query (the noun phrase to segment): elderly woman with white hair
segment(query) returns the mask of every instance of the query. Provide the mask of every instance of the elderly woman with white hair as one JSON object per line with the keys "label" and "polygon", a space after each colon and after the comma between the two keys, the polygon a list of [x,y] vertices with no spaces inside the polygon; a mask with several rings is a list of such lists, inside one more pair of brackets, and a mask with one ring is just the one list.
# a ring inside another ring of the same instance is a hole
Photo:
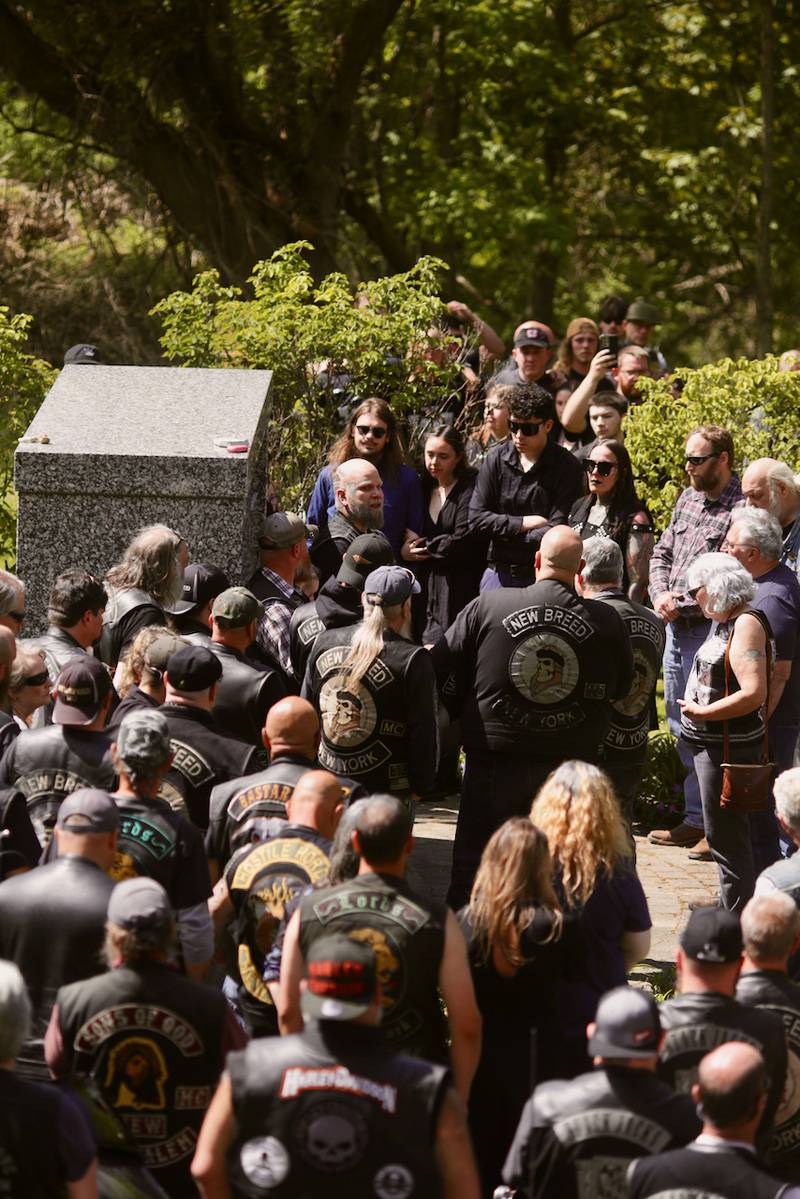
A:
{"label": "elderly woman with white hair", "polygon": [[755,877],[748,813],[721,805],[724,760],[738,764],[756,764],[763,761],[768,687],[768,656],[775,661],[768,620],[748,607],[756,592],[756,584],[745,567],[729,554],[707,553],[697,558],[688,571],[686,590],[712,624],[708,637],[697,652],[681,706],[681,735],[693,752],[709,848],[719,870],[721,903],[726,909],[740,912],[753,893]]}

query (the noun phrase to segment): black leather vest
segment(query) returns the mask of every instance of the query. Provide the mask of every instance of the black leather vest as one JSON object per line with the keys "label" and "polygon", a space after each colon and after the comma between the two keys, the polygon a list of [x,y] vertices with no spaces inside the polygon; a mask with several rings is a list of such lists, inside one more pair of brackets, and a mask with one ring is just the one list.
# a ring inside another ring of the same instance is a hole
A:
{"label": "black leather vest", "polygon": [[618,612],[629,636],[634,658],[634,676],[631,688],[626,696],[612,703],[611,724],[604,743],[603,760],[635,763],[646,760],[651,699],[660,673],[665,640],[664,623],[649,609],[630,600],[620,592],[595,596]]}
{"label": "black leather vest", "polygon": [[325,626],[317,612],[316,603],[312,601],[300,606],[293,611],[290,621],[290,657],[295,678],[298,684],[302,684],[309,655],[319,634],[325,631]]}
{"label": "black leather vest", "polygon": [[254,1042],[243,1052],[229,1055],[227,1065],[232,1085],[237,1134],[227,1161],[235,1195],[281,1199],[315,1199],[320,1196],[436,1199],[442,1193],[433,1148],[436,1116],[449,1076],[444,1068],[388,1053],[376,1029],[361,1026],[333,1025],[330,1021],[310,1026],[303,1034]]}
{"label": "black leather vest", "polygon": [[311,885],[319,885],[328,878],[330,841],[311,828],[285,823],[279,833],[261,843],[247,847],[230,861],[224,875],[236,914],[235,935],[242,1004],[251,1027],[256,1031],[262,1015],[261,1006],[273,1007],[272,997],[262,978],[265,958],[272,947],[287,905]]}
{"label": "black leather vest", "polygon": [[[754,1007],[778,1015],[785,1029],[789,1055],[788,1076],[792,1081],[800,1077],[800,988],[779,971],[767,970],[754,970],[740,975],[736,993],[737,1000],[749,1007]],[[800,1095],[795,1085],[789,1085],[785,1089],[774,1119],[774,1128],[769,1147],[770,1170],[786,1181],[800,1182]]]}
{"label": "black leather vest", "polygon": [[421,900],[403,879],[370,873],[304,897],[301,903],[300,943],[305,957],[309,948],[319,936],[342,933],[367,944],[375,951],[381,981],[384,1033],[393,1050],[436,1061],[447,1062],[444,1023],[437,994],[438,978],[444,947],[444,934],[447,910],[445,905]]}
{"label": "black leather vest", "polygon": [[116,773],[110,757],[110,739],[103,734],[60,725],[52,725],[45,728],[26,732],[15,739],[3,760],[0,769],[2,781],[17,788],[25,795],[31,820],[43,850],[49,844],[60,804],[67,795],[82,787],[95,787],[112,791],[116,782]]}
{"label": "black leather vest", "polygon": [[[180,838],[182,818],[163,800],[144,800],[131,796],[115,797],[120,816],[120,828],[117,852],[110,874],[117,881],[142,876],[155,879],[164,887],[173,902],[177,871],[186,868]],[[195,829],[195,836],[199,838],[200,834]]]}
{"label": "black leather vest", "polygon": [[24,645],[42,650],[52,681],[56,680],[63,668],[71,659],[88,652],[63,630],[51,625],[46,633],[26,639]]}
{"label": "black leather vest", "polygon": [[[117,589],[108,587],[109,600],[104,613],[102,633],[97,648],[97,657],[112,668],[117,666],[122,646],[122,635],[121,622],[124,616],[137,608],[146,606],[159,608],[152,596],[143,590],[136,588],[125,588]],[[162,612],[160,619],[164,623],[164,617]]]}
{"label": "black leather vest", "polygon": [[191,821],[204,830],[208,824],[208,810],[211,791],[216,784],[244,775],[251,769],[257,769],[266,756],[247,744],[222,735],[217,731],[211,714],[179,704],[163,704],[160,710],[167,720],[173,757],[172,765],[162,785],[161,794],[173,807],[177,798],[182,798]]}
{"label": "black leather vest", "polygon": [[657,1196],[661,1199],[732,1199],[778,1199],[785,1184],[771,1177],[753,1155],[736,1148],[707,1149],[693,1146],[638,1161],[630,1173],[628,1195],[633,1199],[646,1199]]}
{"label": "black leather vest", "polygon": [[190,1195],[189,1167],[196,1145],[197,1135],[221,1071],[226,1001],[218,991],[191,983],[168,967],[151,962],[123,967],[59,991],[58,1002],[66,1062],[75,1073],[91,1076],[108,1104],[122,1121],[131,1140],[139,1147],[146,1163],[170,1195]]}
{"label": "black leather vest", "polygon": [[358,780],[372,792],[385,791],[401,796],[410,792],[409,761],[412,750],[408,734],[408,707],[416,697],[409,695],[404,678],[407,666],[415,655],[428,653],[423,648],[387,631],[383,647],[353,691],[343,689],[341,667],[348,653],[357,626],[326,631],[318,637],[309,659],[306,686],[312,690],[312,701],[320,714],[321,732],[318,760],[323,769]]}

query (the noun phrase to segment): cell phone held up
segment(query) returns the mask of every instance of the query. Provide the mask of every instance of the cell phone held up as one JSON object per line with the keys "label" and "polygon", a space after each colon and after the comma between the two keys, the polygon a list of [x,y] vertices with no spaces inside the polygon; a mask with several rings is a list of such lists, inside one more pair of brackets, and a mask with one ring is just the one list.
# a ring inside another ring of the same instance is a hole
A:
{"label": "cell phone held up", "polygon": [[617,360],[619,345],[619,336],[616,334],[610,334],[604,333],[599,335],[599,350],[604,350],[613,354],[613,365],[617,365]]}

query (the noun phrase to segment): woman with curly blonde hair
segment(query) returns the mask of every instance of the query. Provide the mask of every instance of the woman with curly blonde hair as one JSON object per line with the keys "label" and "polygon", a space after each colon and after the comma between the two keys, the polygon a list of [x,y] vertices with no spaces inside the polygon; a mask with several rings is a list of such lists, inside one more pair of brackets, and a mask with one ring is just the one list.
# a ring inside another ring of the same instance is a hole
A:
{"label": "woman with curly blonde hair", "polygon": [[484,1193],[492,1194],[525,1103],[535,1083],[558,1075],[560,1063],[551,1051],[559,1036],[556,1008],[556,988],[569,935],[565,934],[561,907],[553,886],[553,866],[546,836],[525,817],[513,817],[494,832],[483,853],[468,905],[457,916],[467,942],[476,997],[483,1019],[482,1054],[470,1094],[469,1121]]}
{"label": "woman with curly blonde hair", "polygon": [[630,840],[611,781],[600,769],[582,761],[567,761],[552,773],[539,791],[531,810],[531,819],[547,837],[553,853],[555,889],[567,914],[575,918],[582,945],[559,989],[558,1004],[562,1035],[561,1053],[566,1077],[591,1067],[586,1052],[585,1028],[594,1019],[598,1000],[607,990],[626,983],[626,972],[649,951],[651,922],[644,892],[633,865]]}

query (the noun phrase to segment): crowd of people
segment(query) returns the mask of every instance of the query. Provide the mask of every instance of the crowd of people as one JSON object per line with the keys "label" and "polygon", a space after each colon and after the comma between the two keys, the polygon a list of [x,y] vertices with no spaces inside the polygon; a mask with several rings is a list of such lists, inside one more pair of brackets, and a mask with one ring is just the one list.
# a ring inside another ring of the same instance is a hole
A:
{"label": "crowd of people", "polygon": [[[75,563],[59,563],[46,614],[26,613],[24,579],[0,571],[0,1192],[16,1197],[113,1194],[218,1199],[234,1196],[492,1197],[497,1188],[530,1199],[690,1194],[800,1197],[800,857],[800,769],[793,766],[800,725],[800,484],[789,464],[762,458],[738,473],[733,432],[707,422],[686,439],[687,486],[660,536],[638,493],[623,422],[644,377],[669,369],[654,341],[655,307],[610,297],[595,320],[572,320],[559,348],[549,326],[529,319],[517,327],[507,364],[501,339],[465,305],[449,305],[454,321],[472,326],[481,348],[463,363],[450,408],[423,418],[418,469],[407,458],[403,426],[384,397],[355,402],[316,482],[306,515],[273,510],[258,529],[259,565],[243,587],[165,524],[141,528],[101,580]],[[662,1004],[627,983],[628,970],[649,953],[651,921],[631,831],[662,665],[667,719],[686,770],[684,819],[649,836],[659,852],[706,857],[718,865],[719,893],[694,899],[677,951],[677,992]],[[417,809],[457,792],[459,809],[446,903],[408,881]],[[477,382],[486,390],[483,420],[470,427],[468,397]],[[47,631],[24,635],[27,616]]]}

